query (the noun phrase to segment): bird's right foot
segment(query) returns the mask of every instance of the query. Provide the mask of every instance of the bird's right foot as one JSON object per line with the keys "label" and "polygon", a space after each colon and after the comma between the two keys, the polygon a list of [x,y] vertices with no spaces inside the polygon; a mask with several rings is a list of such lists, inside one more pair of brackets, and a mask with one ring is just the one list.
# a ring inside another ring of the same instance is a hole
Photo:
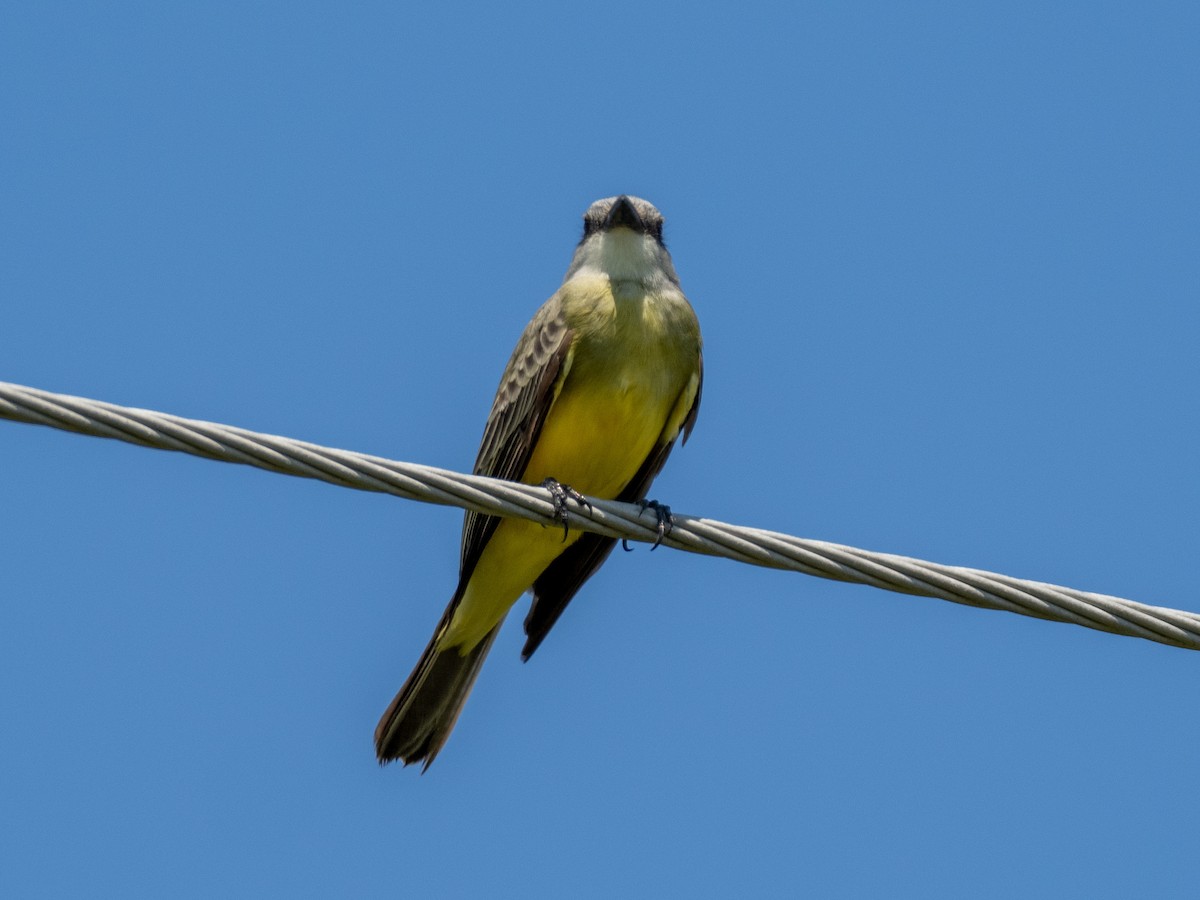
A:
{"label": "bird's right foot", "polygon": [[563,524],[563,542],[567,539],[569,529],[567,507],[568,500],[574,501],[582,507],[590,511],[592,506],[583,495],[571,487],[562,484],[554,478],[547,478],[540,484],[550,492],[554,511],[554,518]]}

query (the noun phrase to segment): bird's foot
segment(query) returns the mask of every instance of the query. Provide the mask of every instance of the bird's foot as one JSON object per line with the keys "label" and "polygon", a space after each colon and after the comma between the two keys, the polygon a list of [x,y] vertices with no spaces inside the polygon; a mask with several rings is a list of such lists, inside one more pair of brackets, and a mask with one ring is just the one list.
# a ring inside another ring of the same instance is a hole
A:
{"label": "bird's foot", "polygon": [[[673,528],[673,519],[670,507],[655,500],[642,500],[638,502],[643,513],[648,509],[654,509],[657,523],[656,527],[657,537],[651,548],[652,551],[658,547]],[[631,550],[626,539],[622,539],[622,546],[625,551]]]}
{"label": "bird's foot", "polygon": [[568,524],[567,503],[569,499],[590,512],[592,506],[581,493],[551,477],[544,480],[540,485],[550,492],[554,513],[554,518],[562,524],[564,533],[563,539],[564,543],[568,535]]}

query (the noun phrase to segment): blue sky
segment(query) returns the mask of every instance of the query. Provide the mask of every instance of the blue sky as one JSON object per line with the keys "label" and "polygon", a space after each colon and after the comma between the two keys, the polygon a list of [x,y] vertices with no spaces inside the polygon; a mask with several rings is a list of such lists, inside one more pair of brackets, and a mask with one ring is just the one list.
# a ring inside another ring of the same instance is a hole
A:
{"label": "blue sky", "polygon": [[[0,379],[450,468],[469,469],[498,376],[525,321],[560,282],[589,202],[622,191],[650,198],[667,216],[667,240],[705,332],[707,377],[698,427],[652,491],[679,511],[1197,610],[1200,294],[1200,14],[1194,4],[603,4],[443,4],[41,4],[8,11],[0,43]],[[1190,779],[1200,741],[1196,654],[1127,638],[659,550],[619,554],[591,581],[530,664],[519,663],[521,606],[500,637],[453,738],[428,774],[374,764],[371,730],[429,637],[456,580],[458,512],[0,421],[0,721],[0,877],[10,895],[343,896],[1181,896],[1193,886],[1200,811]]]}

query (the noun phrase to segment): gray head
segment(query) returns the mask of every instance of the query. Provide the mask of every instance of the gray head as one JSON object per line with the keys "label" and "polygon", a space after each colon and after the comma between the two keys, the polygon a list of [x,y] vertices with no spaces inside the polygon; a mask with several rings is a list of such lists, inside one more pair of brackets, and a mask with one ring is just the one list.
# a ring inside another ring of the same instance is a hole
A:
{"label": "gray head", "polygon": [[652,203],[626,194],[595,201],[585,213],[583,235],[567,274],[567,280],[579,274],[604,275],[616,281],[636,281],[651,287],[666,281],[678,286],[678,279],[663,241],[663,216]]}
{"label": "gray head", "polygon": [[643,199],[626,195],[621,195],[599,200],[593,203],[584,214],[584,233],[581,242],[597,231],[611,230],[617,227],[626,227],[638,233],[653,236],[661,245],[663,233],[663,215],[650,203]]}

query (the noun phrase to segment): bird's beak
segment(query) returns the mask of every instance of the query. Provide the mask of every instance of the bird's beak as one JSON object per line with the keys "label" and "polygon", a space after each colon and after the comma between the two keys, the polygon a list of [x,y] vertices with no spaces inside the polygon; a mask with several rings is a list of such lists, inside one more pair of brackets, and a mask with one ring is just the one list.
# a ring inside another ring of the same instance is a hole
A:
{"label": "bird's beak", "polygon": [[645,224],[630,200],[627,196],[622,195],[616,199],[605,220],[605,230],[611,230],[618,227],[626,227],[638,233],[645,233],[647,229]]}

